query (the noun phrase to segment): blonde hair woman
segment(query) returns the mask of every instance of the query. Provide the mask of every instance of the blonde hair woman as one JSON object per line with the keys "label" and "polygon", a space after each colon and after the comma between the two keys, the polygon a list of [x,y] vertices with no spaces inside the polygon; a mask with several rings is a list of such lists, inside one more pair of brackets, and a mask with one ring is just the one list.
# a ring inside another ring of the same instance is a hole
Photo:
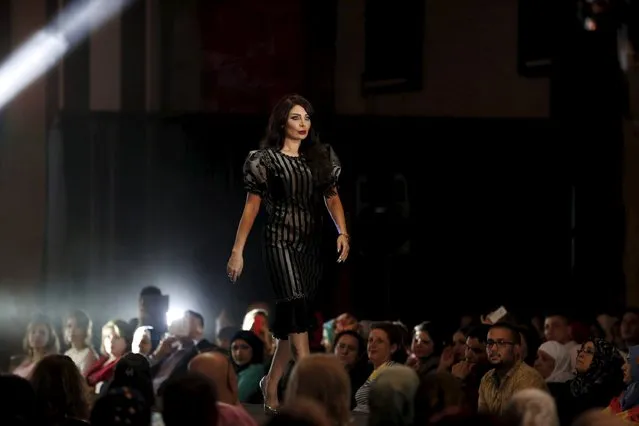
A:
{"label": "blonde hair woman", "polygon": [[38,315],[28,324],[23,342],[23,347],[26,357],[13,372],[13,374],[29,379],[37,363],[47,355],[58,354],[60,349],[59,340],[51,321],[46,315]]}
{"label": "blonde hair woman", "polygon": [[107,322],[102,329],[102,339],[101,352],[102,356],[87,373],[87,382],[98,393],[102,383],[111,379],[113,375],[116,365],[120,358],[131,350],[132,335],[129,324],[122,320],[117,319]]}

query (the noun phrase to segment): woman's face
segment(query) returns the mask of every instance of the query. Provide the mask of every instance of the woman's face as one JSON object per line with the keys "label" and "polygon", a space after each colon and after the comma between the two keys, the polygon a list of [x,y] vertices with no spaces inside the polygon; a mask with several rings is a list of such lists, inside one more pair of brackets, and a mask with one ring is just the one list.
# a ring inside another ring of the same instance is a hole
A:
{"label": "woman's face", "polygon": [[44,324],[34,324],[29,331],[28,339],[29,347],[36,350],[45,348],[50,337],[48,327]]}
{"label": "woman's face", "polygon": [[386,332],[380,329],[374,329],[370,331],[367,347],[368,356],[375,367],[379,366],[390,360],[392,355],[397,349],[397,345],[391,345],[389,338]]}
{"label": "woman's face", "polygon": [[135,332],[132,343],[132,353],[136,354],[149,355],[152,349],[151,335],[149,330],[143,329]]}
{"label": "woman's face", "polygon": [[289,112],[285,128],[285,134],[288,139],[301,141],[307,137],[311,128],[311,122],[310,117],[304,108],[296,104]]}
{"label": "woman's face", "polygon": [[534,367],[541,375],[545,380],[551,375],[554,370],[555,366],[555,361],[549,354],[542,350],[538,350],[536,359],[534,363]]}
{"label": "woman's face", "polygon": [[434,349],[434,344],[429,334],[423,330],[419,332],[415,333],[411,346],[411,352],[418,358],[423,358],[429,356],[433,353]]}
{"label": "woman's face", "polygon": [[585,373],[589,368],[592,363],[594,356],[595,352],[595,348],[593,342],[587,340],[582,346],[578,353],[578,356],[576,362],[576,371],[579,373]]}
{"label": "woman's face", "polygon": [[251,362],[253,356],[253,352],[252,348],[245,340],[241,339],[237,339],[232,342],[231,347],[231,354],[234,361],[238,366],[242,366],[247,364]]}
{"label": "woman's face", "polygon": [[86,330],[83,330],[78,327],[76,319],[73,316],[67,319],[65,326],[64,333],[65,343],[70,344],[73,342],[83,342],[86,338]]}
{"label": "woman's face", "polygon": [[349,335],[344,335],[335,343],[334,353],[343,364],[346,368],[353,366],[357,361],[359,349],[359,343],[357,339],[353,336]]}
{"label": "woman's face", "polygon": [[462,332],[458,331],[453,334],[453,349],[455,357],[455,361],[458,362],[465,358],[466,342],[466,336]]}
{"label": "woman's face", "polygon": [[126,343],[124,339],[117,334],[113,328],[105,328],[102,333],[103,343],[105,351],[108,355],[115,357],[119,357],[123,355],[126,349]]}

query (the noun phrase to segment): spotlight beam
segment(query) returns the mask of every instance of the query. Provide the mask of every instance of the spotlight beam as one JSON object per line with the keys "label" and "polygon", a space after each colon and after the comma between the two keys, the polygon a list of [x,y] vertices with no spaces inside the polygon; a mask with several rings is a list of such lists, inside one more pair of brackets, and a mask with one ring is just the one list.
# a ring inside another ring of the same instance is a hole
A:
{"label": "spotlight beam", "polygon": [[27,87],[51,69],[69,52],[88,37],[91,31],[99,28],[132,4],[136,0],[77,0],[63,10],[44,28],[37,32],[14,52],[9,57],[5,62],[0,65],[0,110],[6,107],[8,103]]}

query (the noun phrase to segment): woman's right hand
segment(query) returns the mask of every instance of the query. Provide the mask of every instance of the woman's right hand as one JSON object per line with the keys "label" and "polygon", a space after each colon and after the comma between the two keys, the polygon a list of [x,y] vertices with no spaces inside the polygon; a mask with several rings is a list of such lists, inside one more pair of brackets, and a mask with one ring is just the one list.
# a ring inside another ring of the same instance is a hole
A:
{"label": "woman's right hand", "polygon": [[227,276],[231,282],[235,282],[240,276],[242,272],[243,268],[243,258],[242,254],[232,253],[232,254],[227,264]]}

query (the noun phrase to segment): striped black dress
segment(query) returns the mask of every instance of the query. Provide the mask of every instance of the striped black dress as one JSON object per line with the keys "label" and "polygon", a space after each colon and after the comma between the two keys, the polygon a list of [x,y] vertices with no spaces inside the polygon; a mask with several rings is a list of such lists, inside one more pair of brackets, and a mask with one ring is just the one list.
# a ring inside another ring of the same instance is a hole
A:
{"label": "striped black dress", "polygon": [[324,205],[322,196],[327,195],[336,187],[341,169],[339,161],[331,147],[327,145],[332,166],[332,183],[325,194],[320,193],[313,181],[311,170],[304,157],[292,157],[273,149],[265,149],[251,152],[246,159],[243,170],[245,190],[260,196],[267,212],[267,220],[264,232],[264,261],[276,298],[274,319],[270,326],[276,338],[286,339],[288,334],[307,332],[314,324],[313,302],[322,273],[321,246],[322,222]]}

